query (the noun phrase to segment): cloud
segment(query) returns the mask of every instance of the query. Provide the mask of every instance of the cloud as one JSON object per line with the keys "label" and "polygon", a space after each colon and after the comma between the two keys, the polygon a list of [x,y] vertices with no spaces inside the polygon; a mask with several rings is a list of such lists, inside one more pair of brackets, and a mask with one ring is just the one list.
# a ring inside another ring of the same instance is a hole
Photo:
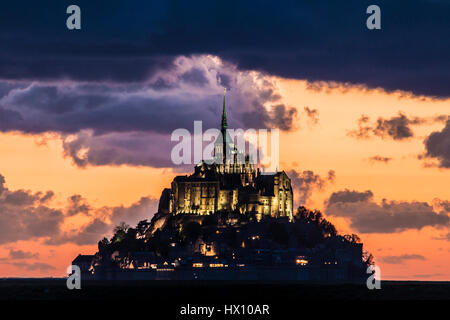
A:
{"label": "cloud", "polygon": [[415,278],[429,278],[442,276],[442,274],[438,273],[434,273],[430,274],[416,274],[412,276]]}
{"label": "cloud", "polygon": [[434,237],[431,239],[438,240],[443,240],[450,241],[450,232],[446,234],[438,237]]}
{"label": "cloud", "polygon": [[394,256],[387,256],[381,257],[381,261],[382,261],[389,264],[401,264],[405,262],[405,261],[414,260],[419,260],[423,261],[427,259],[422,255],[416,254],[402,254],[404,255]]}
{"label": "cloud", "polygon": [[347,189],[345,189],[345,190],[337,192],[333,192],[327,201],[328,206],[332,205],[336,203],[344,203],[365,202],[371,200],[373,197],[373,193],[369,190],[362,192],[355,191],[351,191]]}
{"label": "cloud", "polygon": [[0,195],[0,243],[14,242],[20,240],[27,240],[40,237],[50,236],[58,233],[59,227],[65,218],[62,210],[50,208],[44,204],[48,201],[48,193],[43,195],[39,192],[35,193],[25,190],[17,190],[13,191],[6,188],[4,178],[0,173],[1,187],[2,191]]}
{"label": "cloud", "polygon": [[37,262],[31,263],[22,262],[18,263],[12,263],[13,266],[24,269],[28,271],[39,271],[44,272],[53,270],[57,269],[55,267],[48,264],[47,263]]}
{"label": "cloud", "polygon": [[447,117],[446,115],[440,115],[428,117],[409,117],[400,111],[398,115],[387,119],[379,117],[375,123],[370,123],[370,118],[363,114],[358,121],[358,128],[354,130],[349,130],[347,135],[359,139],[368,139],[376,136],[384,139],[389,138],[394,140],[401,141],[414,137],[414,134],[411,128],[412,125],[422,125],[446,121]]}
{"label": "cloud", "polygon": [[[450,52],[450,44],[443,40],[450,32],[450,25],[447,18],[450,5],[447,1],[421,0],[408,1],[408,7],[397,1],[381,1],[382,15],[382,30],[371,31],[365,27],[367,7],[373,2],[359,0],[322,4],[306,1],[283,3],[263,2],[257,6],[239,1],[223,3],[207,1],[185,2],[142,2],[139,6],[131,7],[125,3],[110,3],[81,0],[76,3],[87,13],[81,32],[68,32],[64,25],[64,13],[68,3],[45,0],[27,7],[35,14],[23,18],[23,8],[18,4],[11,4],[2,9],[0,39],[9,45],[4,46],[0,60],[0,79],[73,79],[83,81],[143,82],[161,66],[168,67],[176,55],[213,54],[236,64],[242,70],[256,70],[285,78],[306,79],[310,81],[336,81],[341,83],[360,84],[372,88],[381,87],[389,91],[400,89],[429,96],[446,97],[450,95],[448,87],[450,62],[442,52]],[[200,71],[193,70],[183,75],[186,80],[203,86],[204,80]],[[120,29],[119,33],[110,33]]]}
{"label": "cloud", "polygon": [[[238,128],[270,128],[275,127],[285,130],[292,130],[296,109],[284,105],[273,81],[270,77],[260,73],[239,71],[236,66],[225,62],[214,56],[193,56],[191,57],[178,57],[169,68],[156,71],[145,83],[137,84],[88,83],[71,81],[50,83],[30,82],[25,88],[22,84],[16,88],[9,87],[9,91],[0,101],[0,109],[5,115],[1,128],[3,132],[17,130],[28,133],[58,132],[68,134],[74,134],[84,130],[91,130],[97,135],[122,132],[169,133],[178,128],[190,128],[195,120],[202,120],[205,128],[217,128],[220,121],[219,113],[222,106],[223,86],[228,87],[228,108],[230,112],[229,125]],[[185,73],[203,71],[204,83],[199,87],[197,82],[187,81]]]}
{"label": "cloud", "polygon": [[100,135],[96,135],[89,131],[83,131],[75,135],[64,137],[63,144],[64,156],[71,158],[74,164],[80,167],[110,165],[121,166],[119,165],[162,167],[171,167],[175,166],[171,159],[171,152],[174,144],[170,139],[170,135],[164,134],[150,134],[139,132],[111,133]]}
{"label": "cloud", "polygon": [[110,208],[111,212],[110,218],[112,223],[116,225],[121,222],[124,222],[131,225],[141,220],[150,218],[149,213],[153,214],[157,212],[159,200],[152,198],[146,197],[142,197],[140,200],[133,204],[128,207],[120,206]]}
{"label": "cloud", "polygon": [[402,140],[407,139],[413,137],[413,133],[410,127],[409,128],[410,123],[409,119],[403,114],[399,113],[399,115],[390,119],[384,119],[380,117],[375,124],[369,124],[369,117],[362,115],[358,121],[358,129],[354,130],[348,132],[348,135],[360,139],[367,139],[373,136],[377,136],[383,138],[389,137],[395,140]]}
{"label": "cloud", "polygon": [[450,168],[450,120],[447,120],[445,127],[440,131],[436,131],[430,134],[424,141],[426,150],[425,156],[429,158],[433,158],[438,160],[438,166],[442,168]]}
{"label": "cloud", "polygon": [[392,158],[391,157],[387,157],[376,155],[377,156],[373,156],[369,158],[368,157],[368,161],[372,163],[378,163],[376,162],[386,163],[386,164],[392,160]]}
{"label": "cloud", "polygon": [[9,253],[9,257],[14,260],[28,259],[33,258],[39,258],[39,253],[34,253],[26,251],[23,251],[19,249],[18,250],[10,249]]}
{"label": "cloud", "polygon": [[0,195],[6,190],[5,183],[6,182],[4,176],[0,174]]}
{"label": "cloud", "polygon": [[46,203],[52,199],[53,199],[55,194],[54,193],[54,192],[50,190],[48,191],[44,194],[40,200],[41,203]]}
{"label": "cloud", "polygon": [[410,229],[415,229],[419,230],[426,226],[439,227],[444,227],[449,225],[450,219],[447,212],[436,212],[432,205],[425,202],[415,202],[389,201],[385,199],[380,203],[376,203],[373,199],[373,193],[369,190],[362,192],[345,190],[332,193],[328,200],[325,202],[326,206],[325,211],[326,215],[348,218],[350,222],[350,226],[360,233],[390,233],[399,232]]}
{"label": "cloud", "polygon": [[244,72],[214,56],[204,56],[178,57],[169,67],[156,70],[144,83],[102,83],[69,81],[48,83],[36,82],[22,82],[15,87],[8,83],[0,81],[0,87],[4,87],[5,94],[0,99],[0,111],[3,115],[0,130],[4,132],[19,131],[28,134],[45,134],[52,133],[61,138],[65,156],[70,157],[77,166],[123,165],[162,167],[175,167],[170,160],[170,152],[174,144],[169,138],[174,129],[184,128],[192,132],[194,121],[201,120],[203,129],[219,128],[224,86],[229,89],[227,95],[228,123],[230,128],[278,128],[285,131],[296,130],[297,111],[294,107],[285,105],[272,78],[256,71]]}
{"label": "cloud", "polygon": [[138,222],[145,219],[151,219],[152,215],[157,212],[158,204],[159,200],[148,197],[142,197],[140,200],[127,207],[123,206],[110,207],[106,206],[99,208],[92,208],[90,205],[89,215],[92,217],[88,223],[79,228],[64,232],[59,232],[45,241],[45,244],[50,245],[59,245],[67,243],[74,243],[80,245],[95,244],[105,236],[107,236],[115,226],[122,222],[124,222],[130,225],[134,225]]}
{"label": "cloud", "polygon": [[317,125],[319,121],[319,113],[317,109],[312,109],[307,106],[303,108],[307,116],[308,121],[310,125]]}
{"label": "cloud", "polygon": [[71,216],[75,215],[79,213],[82,213],[88,216],[91,209],[90,205],[87,202],[81,195],[72,195],[68,200],[68,205],[66,209],[66,215]]}
{"label": "cloud", "polygon": [[434,198],[432,203],[434,208],[439,211],[442,212],[450,213],[450,201],[446,200],[442,200],[438,198]]}
{"label": "cloud", "polygon": [[396,140],[400,140],[409,138],[413,136],[413,132],[408,126],[410,122],[405,115],[400,113],[398,117],[393,117],[390,119],[386,119],[378,118],[376,127],[373,130],[374,134],[383,138],[388,136]]}
{"label": "cloud", "polygon": [[[81,245],[97,243],[103,236],[107,234],[118,224],[123,221],[132,226],[142,219],[150,219],[153,214],[157,212],[158,200],[150,197],[143,197],[135,203],[128,206],[118,206],[112,207],[106,206],[98,208],[92,207],[81,195],[74,195],[68,198],[66,206],[62,209],[56,209],[49,206],[48,199],[50,192],[44,193],[40,192],[34,193],[24,190],[9,190],[5,185],[5,178],[0,174],[0,186],[4,189],[0,195],[0,244],[11,243],[21,240],[44,239],[44,243],[48,245],[58,245],[71,242]],[[62,228],[67,219],[76,215],[81,215],[88,218],[88,223],[65,232]],[[37,257],[28,252],[10,249],[10,259],[21,259]]]}
{"label": "cloud", "polygon": [[292,169],[292,170],[287,171],[287,175],[290,177],[294,193],[295,206],[304,205],[312,195],[313,190],[323,190],[323,189],[327,182],[333,183],[335,179],[335,173],[333,170],[329,170],[327,177],[324,178],[310,170],[306,170],[301,172],[298,172]]}
{"label": "cloud", "polygon": [[61,232],[47,239],[44,243],[47,245],[61,245],[67,243],[73,243],[78,245],[82,245],[95,244],[103,238],[107,233],[111,231],[112,227],[110,224],[105,222],[98,218],[94,219],[80,229],[75,229],[68,232]]}

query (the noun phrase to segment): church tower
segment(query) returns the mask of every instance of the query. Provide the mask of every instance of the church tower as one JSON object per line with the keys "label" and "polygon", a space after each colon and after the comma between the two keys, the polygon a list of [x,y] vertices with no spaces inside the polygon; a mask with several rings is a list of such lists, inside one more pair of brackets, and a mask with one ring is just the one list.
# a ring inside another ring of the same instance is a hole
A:
{"label": "church tower", "polygon": [[226,89],[224,89],[223,105],[222,112],[221,124],[220,129],[221,134],[220,138],[216,139],[214,147],[214,152],[215,162],[218,166],[220,163],[222,170],[227,170],[229,164],[233,162],[233,156],[238,152],[234,144],[233,140],[230,135],[227,131],[228,127],[227,119],[226,102]]}
{"label": "church tower", "polygon": [[226,164],[227,158],[227,148],[226,143],[227,145],[227,138],[226,140],[227,134],[227,127],[228,127],[227,123],[226,104],[226,88],[224,88],[223,107],[221,125],[222,143],[223,145],[222,150],[223,160],[223,164]]}

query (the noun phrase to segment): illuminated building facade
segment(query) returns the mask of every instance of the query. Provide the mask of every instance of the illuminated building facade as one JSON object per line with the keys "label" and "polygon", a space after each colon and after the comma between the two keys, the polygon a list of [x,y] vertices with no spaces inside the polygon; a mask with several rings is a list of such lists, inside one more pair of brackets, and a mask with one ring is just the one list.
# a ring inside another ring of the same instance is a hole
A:
{"label": "illuminated building facade", "polygon": [[215,213],[222,210],[239,212],[243,214],[248,213],[255,214],[259,220],[264,216],[293,218],[293,195],[291,181],[284,171],[268,174],[261,174],[260,170],[256,168],[248,156],[244,158],[237,150],[232,139],[227,132],[227,119],[225,98],[224,96],[221,129],[223,139],[217,139],[214,146],[215,159],[222,159],[213,163],[207,163],[203,161],[196,165],[194,173],[190,175],[175,177],[170,188],[163,192],[162,201],[166,203],[160,206],[160,210],[174,214],[187,213],[205,215]]}

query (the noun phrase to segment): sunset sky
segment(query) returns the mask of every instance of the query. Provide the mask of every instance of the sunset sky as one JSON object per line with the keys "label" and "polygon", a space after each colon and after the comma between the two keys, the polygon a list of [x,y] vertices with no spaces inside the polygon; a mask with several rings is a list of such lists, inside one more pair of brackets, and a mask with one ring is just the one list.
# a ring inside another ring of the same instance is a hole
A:
{"label": "sunset sky", "polygon": [[257,8],[242,4],[150,4],[142,2],[141,10],[116,2],[100,4],[78,1],[82,14],[82,30],[68,31],[65,25],[67,1],[25,7],[10,4],[0,11],[0,38],[5,44],[0,50],[0,277],[19,277],[63,276],[77,253],[94,254],[98,241],[123,220],[132,226],[142,219],[150,219],[156,211],[162,189],[168,187],[175,175],[190,172],[175,166],[170,159],[170,133],[177,128],[193,129],[193,120],[202,120],[204,129],[219,127],[224,86],[227,90],[228,125],[234,128],[280,128],[280,168],[288,173],[294,188],[294,204],[321,210],[341,233],[357,233],[381,270],[381,279],[450,280],[450,84],[449,2],[412,0],[409,8],[382,1],[383,29],[371,32],[365,28],[365,1],[349,1],[342,5],[324,6],[307,2],[282,6],[261,2]]}

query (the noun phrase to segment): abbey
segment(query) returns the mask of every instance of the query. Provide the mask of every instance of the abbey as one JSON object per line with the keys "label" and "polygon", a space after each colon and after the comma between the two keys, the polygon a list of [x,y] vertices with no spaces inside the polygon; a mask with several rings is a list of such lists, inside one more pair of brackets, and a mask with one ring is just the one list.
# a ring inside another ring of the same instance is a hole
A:
{"label": "abbey", "polygon": [[227,118],[225,97],[224,96],[221,126],[222,139],[217,139],[214,145],[214,154],[216,161],[207,162],[203,161],[196,165],[193,174],[175,177],[170,189],[165,189],[161,197],[159,211],[173,214],[188,213],[204,215],[211,214],[224,210],[234,212],[254,214],[259,221],[264,216],[293,218],[293,195],[291,181],[284,171],[268,174],[262,174],[259,168],[255,168],[255,166],[249,157],[238,151],[227,131]]}

